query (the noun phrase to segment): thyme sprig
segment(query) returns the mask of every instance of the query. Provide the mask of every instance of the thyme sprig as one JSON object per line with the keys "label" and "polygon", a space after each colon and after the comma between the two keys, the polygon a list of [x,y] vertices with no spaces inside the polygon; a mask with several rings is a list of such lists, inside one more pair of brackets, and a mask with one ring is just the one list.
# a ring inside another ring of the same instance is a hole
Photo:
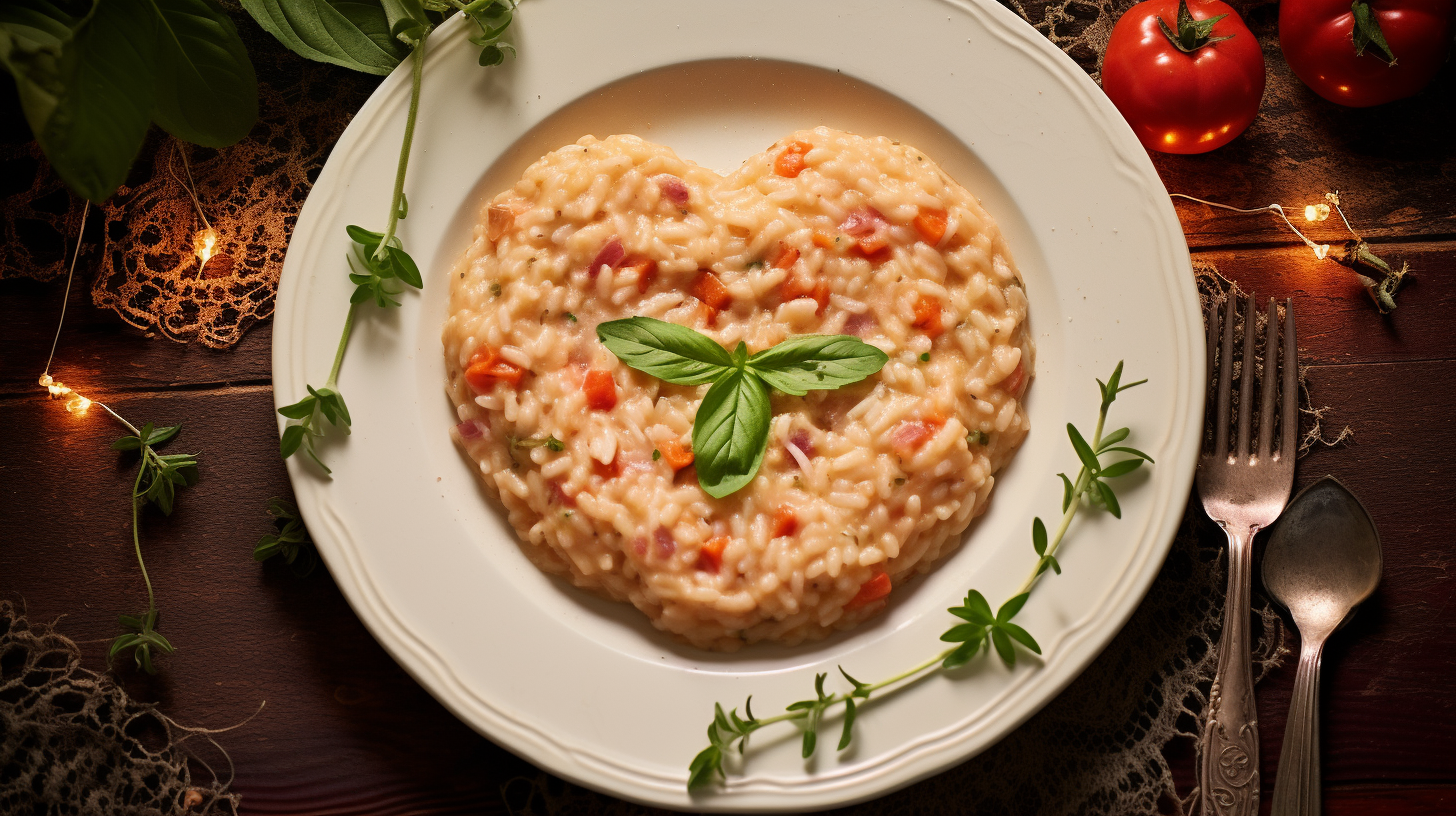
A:
{"label": "thyme sprig", "polygon": [[119,615],[119,622],[124,632],[113,640],[108,653],[108,662],[130,648],[137,667],[155,675],[154,653],[171,654],[176,648],[157,629],[160,618],[152,585],[146,569],[140,542],[139,520],[142,507],[149,503],[154,505],[165,515],[170,515],[174,507],[177,489],[194,485],[199,477],[197,454],[159,454],[155,447],[175,438],[181,430],[181,424],[158,428],[147,422],[140,430],[107,407],[109,413],[132,431],[132,435],[124,436],[112,443],[111,448],[118,451],[140,451],[138,469],[131,495],[133,540],[135,552],[147,591],[148,608],[138,615]]}
{"label": "thyme sprig", "polygon": [[[818,728],[828,712],[837,705],[844,707],[838,751],[851,745],[858,706],[869,700],[872,693],[893,686],[888,695],[907,687],[903,681],[920,675],[963,667],[983,651],[994,650],[1007,667],[1015,667],[1018,645],[1038,656],[1042,651],[1031,634],[1012,621],[1025,605],[1040,578],[1047,570],[1062,573],[1056,554],[1084,498],[1120,519],[1121,509],[1112,487],[1105,481],[1130,474],[1152,458],[1138,449],[1119,444],[1129,437],[1131,429],[1121,428],[1103,435],[1107,415],[1118,394],[1147,381],[1122,384],[1123,362],[1119,362],[1107,382],[1097,380],[1101,396],[1099,414],[1090,442],[1069,422],[1067,434],[1082,466],[1074,479],[1058,473],[1063,485],[1062,519],[1051,536],[1039,516],[1032,523],[1032,547],[1038,561],[1019,589],[995,611],[980,590],[969,590],[963,603],[946,611],[960,620],[942,633],[940,640],[955,644],[916,666],[879,682],[863,683],[837,667],[851,688],[844,692],[825,693],[826,672],[815,674],[814,697],[789,704],[782,714],[761,719],[752,716],[749,696],[743,717],[715,702],[714,717],[707,730],[709,745],[695,756],[689,766],[688,789],[700,788],[727,777],[722,763],[736,745],[740,756],[746,752],[749,735],[767,726],[788,720],[798,723],[803,732],[801,755],[807,759],[815,753]],[[1119,453],[1128,457],[1104,464],[1101,457]]]}
{"label": "thyme sprig", "polygon": [[268,512],[275,520],[276,532],[263,535],[256,544],[252,554],[255,561],[261,562],[280,557],[298,577],[304,577],[311,573],[317,564],[317,553],[310,535],[301,518],[296,505],[276,497],[269,500]]}
{"label": "thyme sprig", "polygon": [[458,11],[475,21],[481,32],[469,39],[483,49],[478,60],[482,66],[498,65],[513,48],[502,40],[513,18],[514,4],[508,0],[476,0],[467,4],[454,0],[401,0],[385,6],[391,37],[408,47],[411,66],[411,94],[385,230],[380,233],[349,224],[345,229],[353,245],[349,255],[350,281],[355,285],[332,367],[323,387],[306,386],[309,395],[295,403],[279,408],[277,412],[291,421],[280,435],[280,456],[286,460],[302,449],[326,474],[332,474],[315,450],[315,441],[323,436],[325,423],[348,433],[352,420],[338,387],[339,374],[360,304],[370,301],[383,310],[401,305],[396,297],[408,287],[423,289],[422,273],[396,233],[400,221],[408,217],[409,207],[404,185],[419,107],[424,56],[428,38],[447,13]]}

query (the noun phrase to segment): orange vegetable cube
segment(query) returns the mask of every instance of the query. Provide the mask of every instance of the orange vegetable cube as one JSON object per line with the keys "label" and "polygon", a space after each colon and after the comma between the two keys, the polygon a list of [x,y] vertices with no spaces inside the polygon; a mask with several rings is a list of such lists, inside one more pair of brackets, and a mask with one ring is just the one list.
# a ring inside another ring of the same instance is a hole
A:
{"label": "orange vegetable cube", "polygon": [[816,246],[829,250],[836,250],[841,246],[837,236],[825,234],[816,231],[812,235],[812,243]]}
{"label": "orange vegetable cube", "polygon": [[615,383],[610,371],[593,369],[586,372],[583,387],[589,408],[604,411],[611,410],[617,403],[617,393]]}
{"label": "orange vegetable cube", "polygon": [[658,448],[662,455],[662,459],[675,470],[681,470],[694,462],[694,454],[691,448],[683,445],[675,440],[668,440],[663,443]]}
{"label": "orange vegetable cube", "polygon": [[926,335],[933,339],[943,333],[942,311],[939,299],[921,294],[914,305],[914,319],[912,326],[922,329]]}
{"label": "orange vegetable cube", "polygon": [[704,270],[693,282],[690,293],[711,308],[720,311],[731,303],[732,297],[729,291],[717,276],[710,271]]}
{"label": "orange vegetable cube", "polygon": [[796,515],[792,508],[787,506],[781,506],[775,512],[771,528],[771,538],[791,535],[798,529],[798,523]]}
{"label": "orange vegetable cube", "polygon": [[478,392],[488,391],[498,382],[503,382],[513,387],[517,387],[527,370],[503,359],[495,349],[484,347],[473,356],[465,372],[465,378],[468,384]]}
{"label": "orange vegetable cube", "polygon": [[856,609],[887,597],[890,593],[892,588],[890,579],[887,573],[879,572],[862,585],[857,593],[846,605],[847,610]]}
{"label": "orange vegetable cube", "polygon": [[781,243],[778,255],[771,265],[776,269],[788,269],[795,263],[800,256],[800,252],[797,248]]}
{"label": "orange vegetable cube", "polygon": [[635,256],[624,261],[622,268],[637,271],[637,286],[639,293],[645,293],[657,277],[657,263],[653,259]]}
{"label": "orange vegetable cube", "polygon": [[921,210],[913,220],[913,226],[926,242],[933,246],[938,244],[944,236],[948,221],[948,213],[943,210]]}
{"label": "orange vegetable cube", "polygon": [[696,565],[697,569],[708,572],[718,572],[722,564],[722,555],[730,540],[728,536],[717,536],[704,543],[699,551]]}
{"label": "orange vegetable cube", "polygon": [[813,147],[809,142],[795,141],[790,143],[776,159],[774,163],[775,173],[783,177],[795,178],[806,167],[805,156]]}

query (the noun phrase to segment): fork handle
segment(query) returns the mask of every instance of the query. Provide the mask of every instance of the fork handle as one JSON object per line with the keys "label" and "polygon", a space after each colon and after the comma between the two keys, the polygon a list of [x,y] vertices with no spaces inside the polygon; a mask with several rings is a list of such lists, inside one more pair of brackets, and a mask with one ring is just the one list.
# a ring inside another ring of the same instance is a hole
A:
{"label": "fork handle", "polygon": [[1271,816],[1319,816],[1321,804],[1321,781],[1319,747],[1319,717],[1318,708],[1321,664],[1324,639],[1307,640],[1302,644],[1273,795]]}
{"label": "fork handle", "polygon": [[1216,672],[1210,694],[1205,726],[1201,741],[1202,767],[1200,771],[1201,809],[1202,816],[1258,816],[1260,803],[1259,746],[1251,661],[1250,626],[1250,591],[1253,535],[1256,529],[1232,529],[1225,526],[1228,542],[1228,582]]}

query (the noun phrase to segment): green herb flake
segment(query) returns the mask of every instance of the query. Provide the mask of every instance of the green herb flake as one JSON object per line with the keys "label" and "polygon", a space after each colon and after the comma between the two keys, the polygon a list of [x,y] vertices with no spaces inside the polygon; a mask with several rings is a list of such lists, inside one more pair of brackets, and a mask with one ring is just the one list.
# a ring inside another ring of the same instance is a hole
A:
{"label": "green herb flake", "polygon": [[564,315],[565,319],[573,323],[578,322],[578,318],[572,313],[569,312]]}
{"label": "green herb flake", "polygon": [[930,358],[930,355],[927,351],[919,356],[919,360],[922,362],[929,362]]}
{"label": "green herb flake", "polygon": [[985,432],[978,430],[972,430],[967,433],[966,438],[968,447],[972,445],[984,445],[988,443],[990,437]]}
{"label": "green herb flake", "polygon": [[661,457],[661,453],[659,449],[654,449],[652,453],[652,457],[653,461],[658,461]]}

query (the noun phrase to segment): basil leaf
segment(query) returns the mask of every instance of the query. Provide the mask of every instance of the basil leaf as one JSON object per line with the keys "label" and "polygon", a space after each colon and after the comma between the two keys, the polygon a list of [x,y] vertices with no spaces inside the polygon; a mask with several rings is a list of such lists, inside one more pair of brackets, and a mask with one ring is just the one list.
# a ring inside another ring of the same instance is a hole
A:
{"label": "basil leaf", "polygon": [[[247,136],[258,116],[256,75],[235,26],[214,0],[147,0],[156,29],[153,49],[153,79],[156,95],[152,116],[161,127],[179,139],[208,147],[225,147]],[[101,7],[118,3],[102,2]]]}
{"label": "basil leaf", "polygon": [[345,0],[242,0],[242,5],[260,25],[290,50],[310,60],[338,65],[353,70],[376,75],[387,75],[408,53],[401,43],[389,35],[389,22],[380,4]]}
{"label": "basil leaf", "polygon": [[668,382],[681,385],[699,385],[715,381],[733,366],[733,361],[726,350],[710,338],[686,327],[647,317],[635,317],[601,323],[596,330],[599,340],[628,366]]}
{"label": "basil leaf", "polygon": [[764,458],[771,416],[770,400],[766,386],[751,371],[735,369],[728,372],[709,389],[698,409],[693,428],[693,447],[700,486],[712,497],[722,498],[745,486],[756,474]]}
{"label": "basil leaf", "polygon": [[786,340],[749,358],[748,365],[770,386],[786,394],[801,396],[812,390],[831,390],[860,381],[881,370],[888,358],[884,352],[854,337],[846,335],[801,335]]}

